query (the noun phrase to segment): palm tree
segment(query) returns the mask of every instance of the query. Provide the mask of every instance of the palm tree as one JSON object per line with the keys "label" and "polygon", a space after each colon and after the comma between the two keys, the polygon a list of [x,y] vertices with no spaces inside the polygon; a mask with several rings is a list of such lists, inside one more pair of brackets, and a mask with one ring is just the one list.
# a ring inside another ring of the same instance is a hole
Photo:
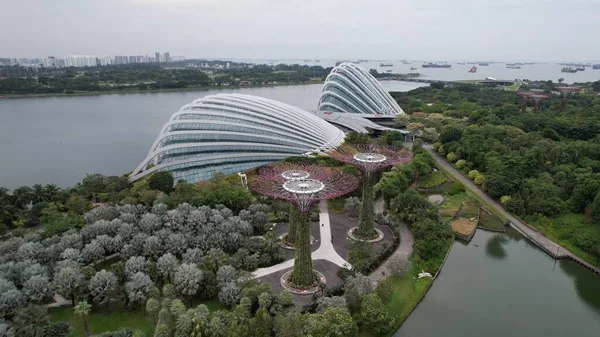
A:
{"label": "palm tree", "polygon": [[88,315],[92,308],[90,304],[85,301],[81,301],[74,307],[74,311],[75,315],[80,316],[82,317],[83,321],[84,328],[86,333],[86,337],[90,337],[90,331],[88,321]]}
{"label": "palm tree", "polygon": [[30,304],[17,310],[13,319],[14,327],[16,336],[23,336],[42,337],[47,327],[50,323],[50,322],[46,307],[42,306]]}
{"label": "palm tree", "polygon": [[47,184],[44,188],[44,193],[47,199],[47,200],[51,200],[60,190],[55,184]]}
{"label": "palm tree", "polygon": [[13,191],[13,198],[15,205],[20,206],[18,207],[23,208],[31,202],[33,198],[33,192],[31,188],[27,186],[23,186],[18,188]]}
{"label": "palm tree", "polygon": [[34,184],[32,188],[33,190],[33,199],[34,203],[38,203],[40,202],[47,201],[44,187],[40,184]]}

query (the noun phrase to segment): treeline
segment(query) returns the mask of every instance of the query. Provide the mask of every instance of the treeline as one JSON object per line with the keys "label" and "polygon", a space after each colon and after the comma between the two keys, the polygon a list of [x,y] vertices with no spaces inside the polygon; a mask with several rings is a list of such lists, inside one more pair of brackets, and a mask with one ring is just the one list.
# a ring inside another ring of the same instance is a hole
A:
{"label": "treeline", "polygon": [[[530,106],[524,114],[520,108],[520,98],[513,92],[464,85],[441,89],[431,88],[422,88],[406,93],[395,93],[396,100],[412,114],[398,119],[399,124],[427,135],[428,141],[435,142],[434,149],[477,183],[492,197],[502,202],[508,210],[524,218],[530,223],[536,225],[548,235],[589,257],[600,256],[600,98],[595,92],[584,92],[572,95],[568,100],[566,112],[559,112],[560,99],[556,96],[543,101],[541,112],[536,112]],[[437,133],[423,132],[433,128],[439,132],[439,138]]]}
{"label": "treeline", "polygon": [[253,67],[232,67],[228,69],[216,69],[202,70],[194,68],[164,68],[158,64],[126,65],[89,68],[72,68],[56,69],[44,72],[36,77],[13,77],[0,79],[0,94],[70,94],[84,92],[178,89],[200,87],[246,85],[263,85],[279,83],[293,83],[306,82],[316,79],[323,80],[331,69],[318,66],[284,65],[271,66],[267,65],[257,65]]}
{"label": "treeline", "polygon": [[[171,174],[166,172],[157,172],[148,178],[130,184],[125,176],[106,176],[99,174],[88,175],[73,188],[61,189],[52,184],[44,185],[22,186],[11,191],[0,186],[0,236],[11,229],[16,236],[22,234],[29,228],[43,225],[44,231],[50,235],[83,225],[83,215],[93,208],[103,204],[143,205],[150,206],[159,198],[161,202],[173,208],[182,203],[188,203],[194,206],[206,205],[210,206],[223,205],[236,212],[248,207],[252,200],[252,195],[240,185],[237,179],[217,175],[213,180],[196,184],[181,181],[173,188],[174,183]],[[277,210],[282,207],[274,206]]]}

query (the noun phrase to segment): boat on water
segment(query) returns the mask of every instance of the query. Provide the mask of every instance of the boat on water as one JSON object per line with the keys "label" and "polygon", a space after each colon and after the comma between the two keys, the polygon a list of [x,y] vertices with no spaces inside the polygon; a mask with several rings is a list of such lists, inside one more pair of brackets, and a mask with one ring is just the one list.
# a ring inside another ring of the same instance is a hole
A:
{"label": "boat on water", "polygon": [[449,64],[441,64],[429,62],[427,63],[422,65],[423,68],[451,68],[451,65]]}
{"label": "boat on water", "polygon": [[477,65],[482,66],[489,66],[489,63],[485,62],[481,62]]}
{"label": "boat on water", "polygon": [[592,69],[596,70],[600,70],[600,64],[594,64],[592,67]]}
{"label": "boat on water", "polygon": [[509,69],[521,69],[521,66],[516,64],[506,64],[506,68]]}
{"label": "boat on water", "polygon": [[466,65],[466,63],[464,62],[461,62],[457,63],[457,65]]}
{"label": "boat on water", "polygon": [[393,63],[382,63],[381,62],[380,67],[392,67],[393,65]]}
{"label": "boat on water", "polygon": [[321,61],[318,59],[315,60],[316,63],[320,63]]}
{"label": "boat on water", "polygon": [[561,72],[568,73],[576,73],[578,71],[577,68],[569,67],[563,67],[561,70]]}
{"label": "boat on water", "polygon": [[477,72],[477,68],[478,67],[474,66],[467,72],[471,73],[475,73]]}
{"label": "boat on water", "polygon": [[411,67],[410,70],[416,70],[419,68],[413,67]]}
{"label": "boat on water", "polygon": [[575,68],[577,69],[575,70],[580,71],[585,71],[585,67],[583,66],[579,66]]}

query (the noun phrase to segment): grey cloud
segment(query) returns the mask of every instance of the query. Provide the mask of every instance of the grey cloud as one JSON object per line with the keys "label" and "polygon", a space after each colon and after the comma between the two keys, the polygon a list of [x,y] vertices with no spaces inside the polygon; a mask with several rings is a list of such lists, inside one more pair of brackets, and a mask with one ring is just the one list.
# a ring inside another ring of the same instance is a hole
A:
{"label": "grey cloud", "polygon": [[459,60],[464,59],[500,59],[511,58],[540,60],[591,59],[600,58],[600,45],[594,42],[600,29],[600,1],[584,0],[499,0],[491,2],[479,0],[212,0],[0,0],[0,57],[27,57],[76,54],[113,55],[151,54],[155,51],[169,51],[173,55],[193,57],[278,58],[398,58]]}

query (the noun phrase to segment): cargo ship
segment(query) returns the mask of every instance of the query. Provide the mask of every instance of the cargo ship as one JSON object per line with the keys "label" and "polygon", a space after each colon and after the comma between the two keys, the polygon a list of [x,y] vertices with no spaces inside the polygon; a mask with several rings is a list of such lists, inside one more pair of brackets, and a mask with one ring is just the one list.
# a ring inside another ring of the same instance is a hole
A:
{"label": "cargo ship", "polygon": [[600,64],[594,64],[592,67],[592,69],[596,70],[600,70]]}
{"label": "cargo ship", "polygon": [[578,71],[585,71],[585,67],[583,66],[577,66],[576,69]]}
{"label": "cargo ship", "polygon": [[521,66],[520,66],[516,64],[506,64],[506,68],[509,69],[521,69]]}
{"label": "cargo ship", "polygon": [[391,63],[382,63],[381,62],[380,67],[391,67],[394,65]]}
{"label": "cargo ship", "polygon": [[570,67],[563,67],[561,70],[561,72],[570,73],[576,73],[578,70],[576,68]]}
{"label": "cargo ship", "polygon": [[451,65],[449,64],[442,64],[434,63],[428,62],[430,63],[423,64],[422,67],[425,68],[451,68]]}
{"label": "cargo ship", "polygon": [[482,66],[489,66],[489,63],[485,62],[481,62],[477,65]]}

